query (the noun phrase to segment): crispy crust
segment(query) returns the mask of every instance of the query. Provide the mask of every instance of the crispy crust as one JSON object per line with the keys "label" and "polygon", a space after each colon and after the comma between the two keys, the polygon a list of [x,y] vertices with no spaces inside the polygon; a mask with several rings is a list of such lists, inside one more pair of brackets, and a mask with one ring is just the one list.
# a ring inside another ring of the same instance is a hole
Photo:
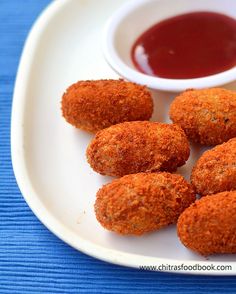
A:
{"label": "crispy crust", "polygon": [[98,80],[94,81],[80,81],[70,86],[63,95],[61,105],[62,113],[67,122],[78,128],[91,132],[97,132],[97,131],[115,124],[126,121],[145,120],[149,120],[153,111],[153,103],[150,92],[143,86],[121,80]]}
{"label": "crispy crust", "polygon": [[216,253],[236,253],[236,191],[224,192],[209,196],[204,197],[197,201],[184,211],[178,219],[177,228],[178,235],[182,243],[188,248],[205,256]]}
{"label": "crispy crust", "polygon": [[187,183],[182,176],[163,172],[165,173],[143,173],[128,175],[115,180],[108,184],[103,186],[98,192],[95,204],[95,211],[97,219],[103,227],[107,229],[123,235],[141,235],[147,232],[159,229],[163,227],[176,222],[178,217],[182,211],[192,203],[195,199],[195,195],[190,184]]}
{"label": "crispy crust", "polygon": [[127,122],[112,126],[97,133],[95,137],[91,142],[87,149],[87,159],[92,168],[97,172],[104,175],[117,176],[141,172],[158,171],[174,171],[177,167],[181,166],[185,163],[189,156],[190,151],[188,142],[184,132],[179,126],[171,124],[166,124],[154,122],[143,122]]}
{"label": "crispy crust", "polygon": [[192,171],[191,178],[191,182],[195,188],[197,193],[201,195],[213,194],[225,191],[236,190],[236,138],[234,138],[223,144],[217,146],[211,150],[205,152],[200,158],[197,162]]}
{"label": "crispy crust", "polygon": [[213,89],[197,90],[187,90],[174,99],[170,108],[170,117],[173,122],[180,125],[184,130],[189,138],[193,141],[198,142],[204,145],[213,145],[220,144],[236,136],[236,93],[225,89],[217,88],[211,88]]}

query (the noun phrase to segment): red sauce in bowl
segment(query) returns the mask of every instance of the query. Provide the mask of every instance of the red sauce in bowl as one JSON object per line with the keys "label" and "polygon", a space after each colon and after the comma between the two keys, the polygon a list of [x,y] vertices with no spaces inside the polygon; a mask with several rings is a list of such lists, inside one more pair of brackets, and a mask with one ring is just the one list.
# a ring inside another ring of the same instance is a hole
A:
{"label": "red sauce in bowl", "polygon": [[187,79],[203,77],[219,73],[229,69],[236,65],[236,20],[225,15],[211,12],[194,12],[170,18],[156,24],[142,34],[135,42],[131,51],[131,57],[136,68],[141,72],[150,75],[164,78],[179,79]]}

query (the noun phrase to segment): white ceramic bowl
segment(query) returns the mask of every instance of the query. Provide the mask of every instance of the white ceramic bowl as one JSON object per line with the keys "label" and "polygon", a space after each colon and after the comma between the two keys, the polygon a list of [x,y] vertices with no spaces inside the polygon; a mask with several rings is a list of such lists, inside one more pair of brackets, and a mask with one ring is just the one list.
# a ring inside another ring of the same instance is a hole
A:
{"label": "white ceramic bowl", "polygon": [[181,14],[197,11],[208,11],[221,13],[227,15],[236,19],[236,0],[200,0],[196,1],[184,0],[130,0],[112,15],[108,21],[105,28],[103,38],[103,50],[106,60],[115,71],[124,78],[137,83],[146,85],[153,89],[176,92],[185,90],[187,88],[201,88],[212,87],[222,85],[232,81],[236,79],[236,67],[217,74],[205,77],[190,79],[169,79],[149,76],[136,70],[132,62],[130,54],[131,48],[136,39],[146,30],[156,23],[168,18]]}

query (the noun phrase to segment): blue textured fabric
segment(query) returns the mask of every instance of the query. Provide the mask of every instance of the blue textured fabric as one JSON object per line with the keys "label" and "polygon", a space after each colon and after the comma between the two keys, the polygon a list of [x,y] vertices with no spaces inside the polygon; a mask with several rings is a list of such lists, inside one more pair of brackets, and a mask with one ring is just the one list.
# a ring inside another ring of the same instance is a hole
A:
{"label": "blue textured fabric", "polygon": [[11,165],[10,146],[10,121],[12,96],[15,77],[20,55],[25,38],[34,20],[44,7],[48,4],[49,0],[0,0],[0,293],[20,293],[24,294],[31,293],[129,293],[218,293],[236,293],[236,277],[230,277],[186,276],[154,272],[146,272],[108,264],[85,255],[73,249],[58,239],[41,224],[33,214],[23,199],[15,181]]}

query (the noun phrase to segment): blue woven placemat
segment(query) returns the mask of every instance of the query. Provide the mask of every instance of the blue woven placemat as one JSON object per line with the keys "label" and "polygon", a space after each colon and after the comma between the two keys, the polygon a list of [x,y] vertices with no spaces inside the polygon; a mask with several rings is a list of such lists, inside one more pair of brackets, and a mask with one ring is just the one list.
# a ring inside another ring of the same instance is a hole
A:
{"label": "blue woven placemat", "polygon": [[0,0],[0,293],[86,293],[208,293],[236,293],[236,277],[225,277],[187,276],[153,272],[147,272],[108,264],[85,255],[73,249],[58,239],[41,224],[33,214],[23,199],[15,181],[11,165],[10,144],[10,124],[11,106],[14,82],[17,68],[23,44],[29,30],[36,17],[49,2],[48,0]]}

